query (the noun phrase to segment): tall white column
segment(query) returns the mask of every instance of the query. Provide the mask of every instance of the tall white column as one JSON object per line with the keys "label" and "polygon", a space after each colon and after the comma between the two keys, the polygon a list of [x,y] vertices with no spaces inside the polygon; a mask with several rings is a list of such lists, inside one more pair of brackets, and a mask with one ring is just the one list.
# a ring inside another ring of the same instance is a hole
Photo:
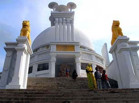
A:
{"label": "tall white column", "polygon": [[70,41],[71,41],[71,29],[70,18],[67,18],[67,40]]}
{"label": "tall white column", "polygon": [[26,54],[26,59],[25,63],[26,61],[25,65],[25,69],[26,67],[23,80],[23,88],[26,88],[27,86],[28,73],[29,69],[30,56],[29,54]]}
{"label": "tall white column", "polygon": [[[33,63],[33,71],[32,72],[34,77],[36,77],[37,70],[38,66],[39,65],[35,63],[34,65]],[[35,62],[37,62],[38,56],[39,55],[35,55]]]}
{"label": "tall white column", "polygon": [[16,48],[15,46],[16,52],[17,50],[16,61],[14,71],[14,76],[13,74],[12,81],[5,87],[8,89],[26,89],[27,85],[28,71],[29,66],[30,54],[32,54],[32,51],[30,46],[26,37],[19,37],[17,38],[17,42],[18,44]]}
{"label": "tall white column", "polygon": [[49,63],[50,76],[53,77],[55,77],[55,70],[56,72],[55,67],[56,59],[56,55],[54,54],[49,54],[51,55],[51,59]]}
{"label": "tall white column", "polygon": [[59,41],[59,27],[58,22],[58,18],[56,18],[55,21],[55,40],[58,41]]}
{"label": "tall white column", "polygon": [[[137,78],[135,73],[135,71],[132,63],[132,60],[131,61],[130,52],[129,51],[122,51],[122,55],[124,55],[125,61],[124,61],[126,63],[126,66],[125,67],[126,67],[126,69],[129,69],[127,70],[129,74],[128,74],[129,79],[128,79],[129,81],[126,82],[130,83],[130,85],[129,86],[130,88],[138,88],[139,87],[139,80]],[[122,81],[125,82],[125,81]],[[124,87],[126,86],[126,85]],[[127,66],[127,67],[126,66]]]}
{"label": "tall white column", "polygon": [[59,18],[59,33],[60,41],[63,41],[63,29],[62,18]]}
{"label": "tall white column", "polygon": [[139,57],[137,53],[138,48],[139,50],[138,46],[134,46],[136,47],[132,49],[134,50],[130,51],[131,55],[131,57],[134,69],[135,73],[135,75],[137,75],[139,81]]}
{"label": "tall white column", "polygon": [[37,70],[38,64],[33,64],[33,69],[32,74],[33,72],[33,77],[36,77]]}
{"label": "tall white column", "polygon": [[3,69],[0,81],[0,89],[5,89],[5,87],[7,84],[9,80],[10,79],[12,78],[9,78],[9,74],[10,70],[8,69],[12,68],[9,66],[11,66],[12,58],[13,51],[9,49],[5,49],[6,51],[6,56]]}
{"label": "tall white column", "polygon": [[76,67],[76,71],[78,75],[79,78],[81,75],[81,64],[80,59],[80,55],[75,55],[76,59],[75,57]]}
{"label": "tall white column", "polygon": [[71,23],[71,40],[74,41],[75,40],[74,33],[74,20],[72,20]]}
{"label": "tall white column", "polygon": [[63,41],[67,41],[67,27],[65,17],[63,20]]}
{"label": "tall white column", "polygon": [[[113,61],[115,65],[114,66],[116,67],[112,68],[108,68],[108,70],[112,72],[109,72],[115,75],[116,75],[119,87],[122,88],[139,88],[139,81],[135,72],[135,69],[133,65],[133,61],[131,55],[132,48],[130,47],[128,43],[129,43],[129,38],[128,38],[125,36],[119,36],[115,42],[112,46],[110,50],[110,52],[113,56]],[[110,69],[112,70],[109,70]]]}
{"label": "tall white column", "polygon": [[6,86],[7,89],[14,88],[12,89],[17,89],[18,87],[18,89],[22,88],[21,85],[22,87],[23,74],[25,73],[22,73],[23,67],[24,65],[22,64],[26,64],[25,63],[24,59],[25,57],[24,53],[25,47],[18,47],[16,48],[17,52],[17,55],[16,62],[15,66],[14,75],[12,79],[11,83],[8,83],[10,84]]}
{"label": "tall white column", "polygon": [[[123,82],[122,81],[120,69],[117,61],[118,61],[116,55],[114,51],[112,54],[114,61],[114,66],[116,70],[114,72],[115,76],[118,83],[118,87],[121,88],[123,88]],[[111,78],[114,79],[115,79],[115,78]]]}

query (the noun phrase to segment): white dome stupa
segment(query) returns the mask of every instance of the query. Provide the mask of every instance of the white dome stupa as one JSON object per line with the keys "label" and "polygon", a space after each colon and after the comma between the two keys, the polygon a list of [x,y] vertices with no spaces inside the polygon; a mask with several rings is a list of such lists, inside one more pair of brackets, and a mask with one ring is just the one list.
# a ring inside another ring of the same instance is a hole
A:
{"label": "white dome stupa", "polygon": [[57,3],[53,2],[49,4],[49,9],[50,7],[53,11],[51,13],[50,19],[51,23],[51,27],[48,28],[41,32],[35,39],[32,45],[33,52],[34,52],[32,56],[31,54],[29,73],[29,77],[65,77],[67,73],[65,73],[67,68],[70,69],[69,77],[75,69],[79,77],[86,77],[86,73],[85,68],[86,70],[86,65],[91,64],[93,68],[97,67],[95,66],[104,67],[104,59],[98,54],[93,50],[93,47],[91,42],[89,38],[82,32],[74,27],[74,13],[73,9],[75,9],[77,5],[71,2],[66,5],[58,5]]}
{"label": "white dome stupa", "polygon": [[[55,26],[51,26],[53,27],[50,27],[46,29],[37,36],[34,41],[32,45],[32,49],[34,50],[46,45],[48,45],[52,42],[56,42],[55,37]],[[88,48],[92,49],[92,46],[93,48],[91,41],[84,35],[86,34],[84,34],[80,31],[79,30],[74,28],[74,30],[75,40],[73,41],[79,42],[81,46],[84,46]],[[67,41],[62,41],[65,42],[69,42]],[[61,38],[60,36],[59,38]]]}

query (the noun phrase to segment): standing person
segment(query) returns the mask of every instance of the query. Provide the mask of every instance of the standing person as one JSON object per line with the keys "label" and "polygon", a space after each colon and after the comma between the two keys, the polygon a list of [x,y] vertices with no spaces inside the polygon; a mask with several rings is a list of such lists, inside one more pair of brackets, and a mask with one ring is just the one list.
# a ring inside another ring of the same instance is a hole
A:
{"label": "standing person", "polygon": [[77,77],[78,76],[75,69],[74,70],[72,74],[72,77],[75,81]]}
{"label": "standing person", "polygon": [[99,71],[99,68],[97,67],[94,69],[96,70],[95,73],[95,77],[98,89],[102,89],[101,74]]}
{"label": "standing person", "polygon": [[86,68],[87,77],[88,81],[88,87],[92,90],[94,90],[94,87],[96,90],[97,87],[95,78],[93,74],[93,71],[91,65],[88,65]]}
{"label": "standing person", "polygon": [[69,77],[69,74],[70,70],[67,66],[66,68],[66,77]]}
{"label": "standing person", "polygon": [[102,84],[102,88],[105,89],[110,88],[111,87],[109,81],[108,82],[108,77],[105,70],[103,70],[102,77],[101,76]]}

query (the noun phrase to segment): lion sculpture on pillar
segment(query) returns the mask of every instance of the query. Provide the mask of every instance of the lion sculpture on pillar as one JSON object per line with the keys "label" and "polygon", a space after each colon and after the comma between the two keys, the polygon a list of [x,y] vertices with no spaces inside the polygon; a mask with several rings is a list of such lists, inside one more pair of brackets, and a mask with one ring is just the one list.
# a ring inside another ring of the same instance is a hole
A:
{"label": "lion sculpture on pillar", "polygon": [[118,37],[119,36],[123,36],[122,29],[119,27],[120,23],[118,20],[114,20],[112,26],[112,36],[111,45],[113,45],[115,41]]}
{"label": "lion sculpture on pillar", "polygon": [[21,31],[20,36],[26,36],[28,39],[29,44],[31,45],[30,30],[30,25],[29,21],[23,21],[22,26],[22,27]]}

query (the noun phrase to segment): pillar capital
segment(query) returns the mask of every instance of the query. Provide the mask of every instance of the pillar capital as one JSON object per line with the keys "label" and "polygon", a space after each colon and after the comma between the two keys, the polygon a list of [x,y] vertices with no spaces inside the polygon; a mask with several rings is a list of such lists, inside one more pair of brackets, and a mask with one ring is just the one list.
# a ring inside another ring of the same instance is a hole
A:
{"label": "pillar capital", "polygon": [[80,54],[76,54],[75,57],[75,62],[78,63],[80,62],[80,57],[81,55]]}
{"label": "pillar capital", "polygon": [[71,22],[71,19],[69,18],[66,19],[68,24],[69,23]]}
{"label": "pillar capital", "polygon": [[53,62],[57,61],[56,60],[56,54],[50,53],[51,59],[50,61]]}
{"label": "pillar capital", "polygon": [[62,23],[62,18],[59,18],[59,23]]}
{"label": "pillar capital", "polygon": [[127,46],[127,41],[128,43],[129,38],[125,36],[119,36],[114,43],[110,49],[109,53],[110,52],[111,53],[117,49],[117,47],[120,47],[123,46],[121,47],[125,46],[123,47]]}
{"label": "pillar capital", "polygon": [[24,49],[27,53],[32,54],[33,54],[32,50],[29,44],[27,37],[23,36],[19,36],[16,40],[18,44],[17,45],[16,50],[23,50]]}
{"label": "pillar capital", "polygon": [[55,18],[55,21],[58,22],[58,18]]}

